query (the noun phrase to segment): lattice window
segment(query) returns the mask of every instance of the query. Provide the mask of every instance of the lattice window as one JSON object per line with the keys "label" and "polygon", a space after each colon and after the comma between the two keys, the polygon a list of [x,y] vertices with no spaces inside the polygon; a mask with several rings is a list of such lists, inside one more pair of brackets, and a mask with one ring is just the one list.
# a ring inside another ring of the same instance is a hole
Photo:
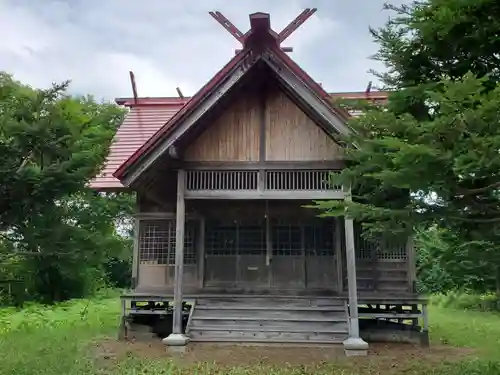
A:
{"label": "lattice window", "polygon": [[286,171],[266,171],[265,186],[267,190],[292,190],[296,191],[311,190],[321,191],[330,190],[340,190],[341,187],[332,183],[331,178],[331,173],[335,173],[325,170],[290,170]]}
{"label": "lattice window", "polygon": [[249,222],[249,221],[220,222],[207,220],[206,225],[206,255],[215,256],[248,255],[260,255],[266,253],[266,242],[265,223],[262,221]]}
{"label": "lattice window", "polygon": [[387,260],[391,259],[398,260],[405,260],[407,256],[406,248],[405,244],[400,241],[390,241],[383,239],[381,240],[367,239],[361,236],[362,228],[360,224],[356,223],[354,228],[355,234],[355,240],[356,258],[361,259],[370,260],[375,254],[377,259],[383,259]]}
{"label": "lattice window", "polygon": [[272,220],[271,225],[271,238],[273,255],[284,256],[299,256],[303,254],[302,228],[299,222],[295,223],[288,220],[278,220]]}
{"label": "lattice window", "polygon": [[394,241],[396,240],[389,241],[385,240],[381,241],[381,245],[377,252],[377,259],[384,259],[388,260],[390,259],[399,260],[403,260],[407,259],[406,244],[402,241]]}
{"label": "lattice window", "polygon": [[362,230],[361,225],[355,223],[354,227],[355,241],[355,246],[356,258],[362,260],[368,260],[373,259],[372,257],[377,253],[378,243],[372,240],[369,240],[363,237],[362,236]]}
{"label": "lattice window", "polygon": [[171,232],[172,220],[149,220],[147,221],[140,221],[139,250],[139,262],[143,264],[168,264],[172,253],[175,254],[175,247],[172,248],[171,243]]}
{"label": "lattice window", "polygon": [[240,255],[261,255],[266,253],[266,238],[265,223],[262,221],[258,221],[254,223],[248,223],[242,222],[238,227],[238,251]]}
{"label": "lattice window", "polygon": [[304,232],[304,236],[305,252],[307,256],[331,256],[335,254],[334,233],[334,226],[332,220],[320,219],[315,219],[305,225]]}
{"label": "lattice window", "polygon": [[223,222],[210,220],[206,220],[206,230],[205,236],[206,240],[205,251],[208,256],[228,256],[237,255],[237,227],[235,222]]}
{"label": "lattice window", "polygon": [[[176,230],[176,225],[175,220],[141,220],[139,234],[139,262],[143,264],[164,264],[175,265]],[[192,221],[187,221],[185,228],[184,255],[184,264],[196,264],[197,258],[195,239],[196,227],[196,223]]]}
{"label": "lattice window", "polygon": [[191,191],[194,190],[256,190],[258,186],[258,171],[254,170],[242,171],[232,170],[234,171],[220,170],[216,171],[212,170],[191,170],[186,172],[186,189]]}

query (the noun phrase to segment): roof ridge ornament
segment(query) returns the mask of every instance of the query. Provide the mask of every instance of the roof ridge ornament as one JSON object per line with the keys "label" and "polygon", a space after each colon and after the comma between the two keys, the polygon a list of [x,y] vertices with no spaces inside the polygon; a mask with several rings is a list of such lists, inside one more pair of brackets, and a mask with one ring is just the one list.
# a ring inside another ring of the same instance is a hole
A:
{"label": "roof ridge ornament", "polygon": [[293,52],[293,47],[281,47],[281,43],[289,37],[294,32],[308,19],[317,11],[317,8],[307,8],[302,12],[281,31],[282,32],[276,33],[270,26],[270,15],[267,13],[259,12],[253,13],[249,15],[251,27],[246,33],[243,33],[219,11],[212,11],[208,13],[218,22],[237,40],[242,44],[243,49],[237,49],[236,53],[241,52],[244,48],[249,48],[248,42],[250,36],[257,33],[270,35],[283,52]]}

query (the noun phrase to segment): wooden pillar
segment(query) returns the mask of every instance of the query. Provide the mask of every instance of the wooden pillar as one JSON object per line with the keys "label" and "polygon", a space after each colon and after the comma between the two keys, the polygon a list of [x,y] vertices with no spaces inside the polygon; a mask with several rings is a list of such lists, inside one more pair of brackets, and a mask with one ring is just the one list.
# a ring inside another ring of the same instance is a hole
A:
{"label": "wooden pillar", "polygon": [[341,235],[342,237],[341,219],[340,217],[336,217],[334,222],[335,228],[334,234],[335,250],[336,269],[337,275],[337,290],[340,295],[343,291],[343,272],[342,249],[342,242]]}
{"label": "wooden pillar", "polygon": [[[358,307],[357,276],[356,275],[355,246],[354,225],[352,219],[348,217],[347,212],[346,211],[345,220],[345,231],[346,253],[347,274],[348,284],[349,308],[349,338],[343,342],[346,354],[350,356],[357,355],[367,355],[368,344],[360,338],[359,326]],[[345,192],[345,201],[350,202],[352,198],[350,189]]]}
{"label": "wooden pillar", "polygon": [[199,266],[198,269],[198,273],[199,287],[202,288],[204,287],[205,264],[205,217],[201,217],[199,225],[198,242],[198,262]]}
{"label": "wooden pillar", "polygon": [[176,238],[175,261],[174,292],[174,303],[173,322],[172,333],[162,341],[169,346],[183,346],[187,344],[188,340],[183,331],[182,320],[183,286],[184,237],[185,227],[185,201],[184,197],[185,189],[185,175],[184,170],[179,170],[177,178],[177,194],[176,217]]}
{"label": "wooden pillar", "polygon": [[413,243],[413,237],[409,236],[406,243],[406,259],[408,263],[407,265],[408,277],[408,289],[410,293],[416,293],[416,258],[415,249]]}
{"label": "wooden pillar", "polygon": [[132,288],[135,289],[138,285],[139,280],[138,279],[139,275],[138,272],[139,264],[140,230],[140,219],[136,218],[134,220],[134,240],[133,249],[132,272]]}
{"label": "wooden pillar", "polygon": [[422,303],[422,320],[423,328],[421,334],[421,345],[425,347],[429,347],[429,327],[428,316],[427,301],[426,301]]}

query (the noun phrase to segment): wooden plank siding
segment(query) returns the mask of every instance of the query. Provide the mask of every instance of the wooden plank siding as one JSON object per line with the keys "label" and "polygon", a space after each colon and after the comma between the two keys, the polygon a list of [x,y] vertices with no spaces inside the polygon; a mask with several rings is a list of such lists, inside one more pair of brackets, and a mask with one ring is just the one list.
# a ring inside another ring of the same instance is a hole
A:
{"label": "wooden plank siding", "polygon": [[189,162],[194,161],[259,161],[259,156],[260,132],[259,99],[256,94],[250,93],[247,95],[241,95],[208,127],[186,150],[184,154],[184,160]]}
{"label": "wooden plank siding", "polygon": [[329,161],[341,159],[342,155],[342,148],[310,118],[280,89],[276,87],[270,87],[264,92],[251,90],[235,99],[217,119],[191,144],[186,148],[183,158],[184,162],[211,162],[302,161]]}
{"label": "wooden plank siding", "polygon": [[342,154],[342,147],[339,145],[316,124],[281,90],[275,89],[270,91],[267,98],[266,113],[266,124],[265,137],[266,157],[268,161],[314,161],[335,160],[341,158]]}

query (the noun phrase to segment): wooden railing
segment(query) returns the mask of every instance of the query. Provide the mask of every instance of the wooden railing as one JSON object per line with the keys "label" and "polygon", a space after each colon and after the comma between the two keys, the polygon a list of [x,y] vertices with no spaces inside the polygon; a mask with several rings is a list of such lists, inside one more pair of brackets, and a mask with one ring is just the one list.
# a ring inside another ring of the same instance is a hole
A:
{"label": "wooden railing", "polygon": [[258,186],[258,175],[259,171],[255,170],[188,170],[186,173],[186,191],[207,190],[257,190]]}
{"label": "wooden railing", "polygon": [[186,198],[210,199],[209,198],[229,199],[234,198],[253,199],[343,199],[342,187],[332,183],[331,178],[332,171],[328,170],[229,170],[202,170],[186,170]]}

